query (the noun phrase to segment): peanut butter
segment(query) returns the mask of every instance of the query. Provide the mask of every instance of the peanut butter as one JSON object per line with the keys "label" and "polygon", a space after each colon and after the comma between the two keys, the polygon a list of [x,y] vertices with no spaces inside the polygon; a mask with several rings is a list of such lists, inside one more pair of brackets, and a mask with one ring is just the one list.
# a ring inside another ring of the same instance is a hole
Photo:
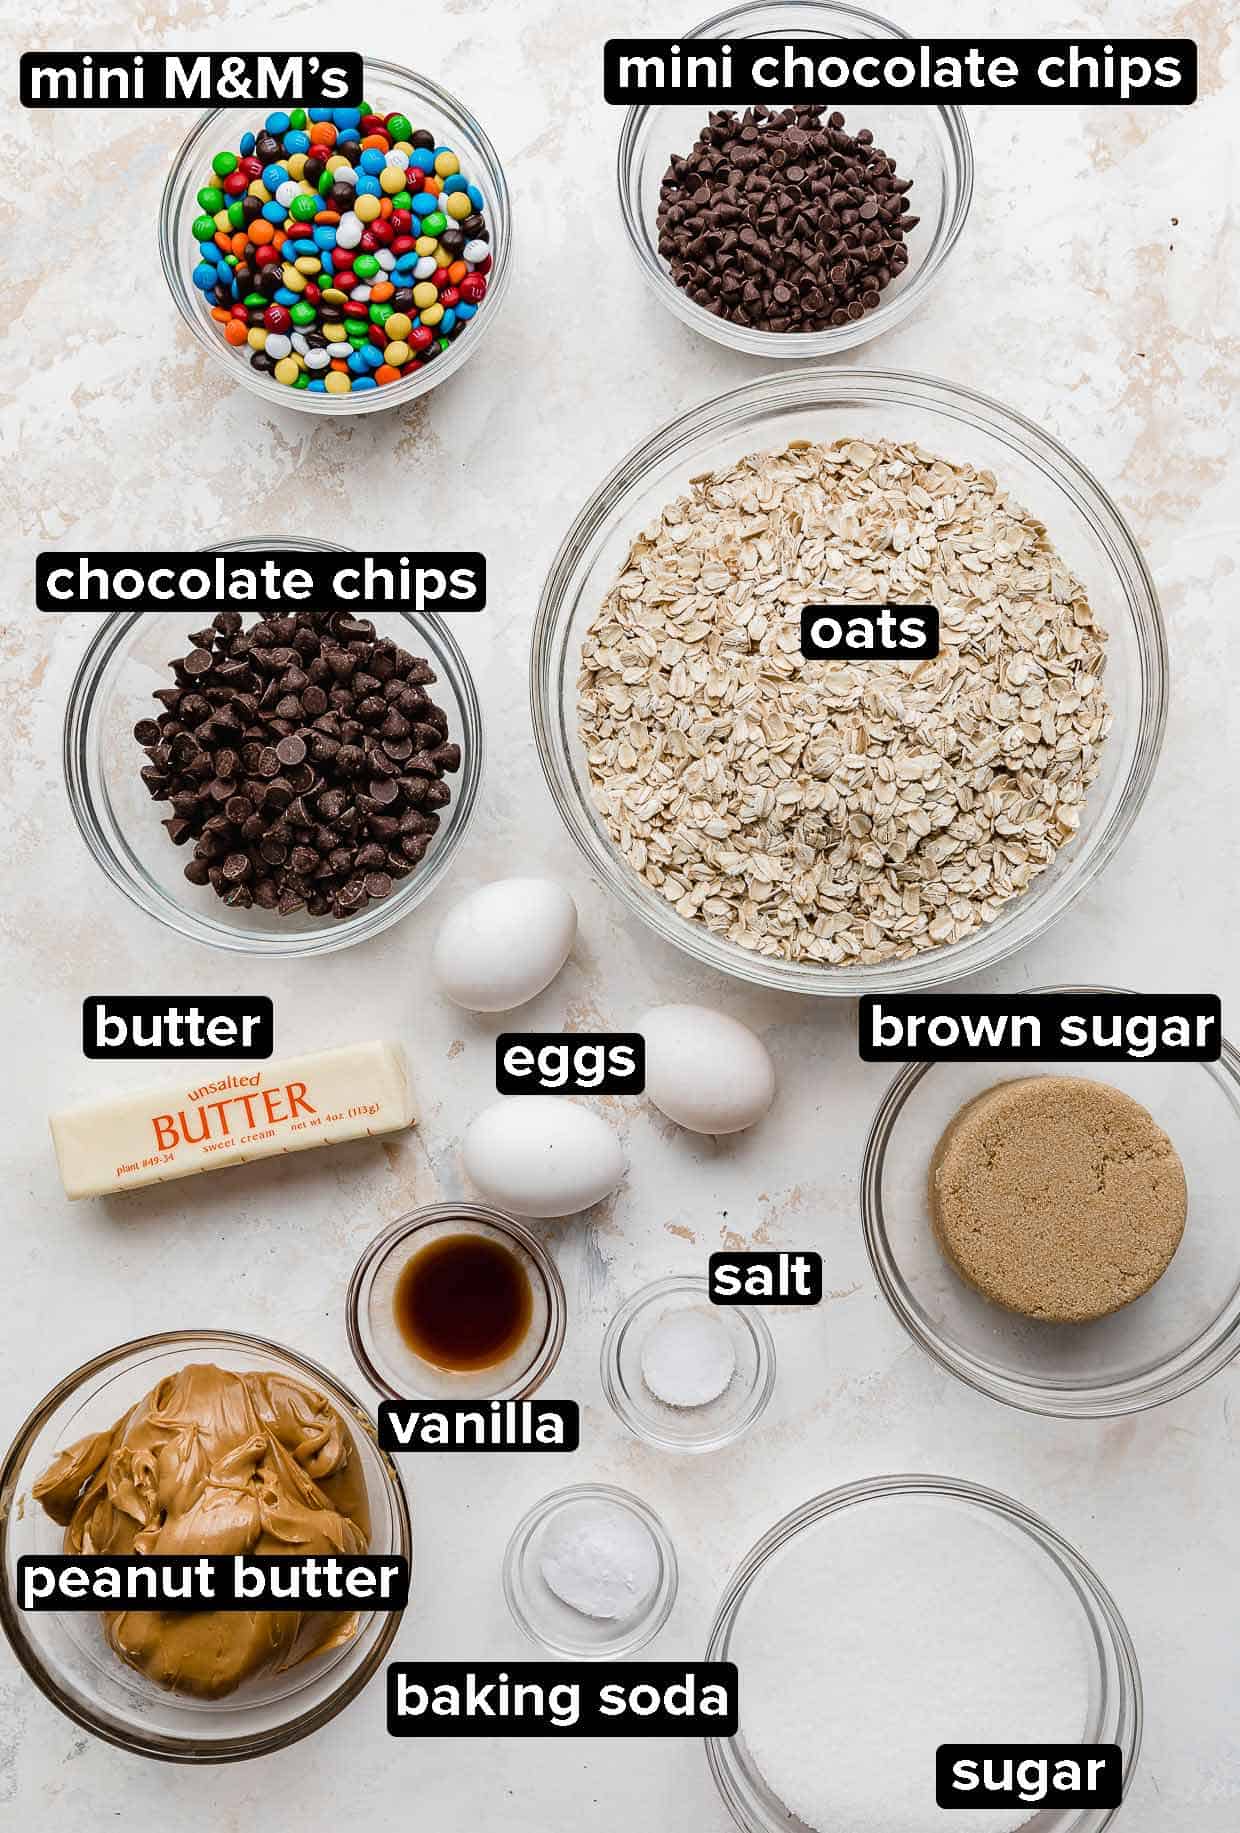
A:
{"label": "peanut butter", "polygon": [[[64,1550],[74,1554],[191,1554],[357,1553],[369,1550],[370,1526],[365,1481],[350,1431],[327,1399],[296,1380],[273,1372],[237,1373],[201,1363],[169,1375],[112,1426],[65,1449],[34,1486],[33,1495],[65,1530]],[[350,1640],[357,1628],[357,1612],[121,1610],[103,1614],[106,1638],[118,1657],[164,1688],[204,1698],[221,1698],[256,1677],[274,1674]]]}

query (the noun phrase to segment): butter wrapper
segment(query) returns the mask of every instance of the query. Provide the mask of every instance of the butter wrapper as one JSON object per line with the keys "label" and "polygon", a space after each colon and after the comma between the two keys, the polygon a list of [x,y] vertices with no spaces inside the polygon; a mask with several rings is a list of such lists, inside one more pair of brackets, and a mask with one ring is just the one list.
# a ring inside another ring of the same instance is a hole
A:
{"label": "butter wrapper", "polygon": [[402,1129],[414,1123],[413,1101],[404,1051],[392,1042],[373,1041],[220,1073],[215,1065],[187,1066],[184,1079],[154,1090],[136,1091],[62,1110],[49,1118],[65,1194],[72,1200],[134,1189],[223,1167]]}

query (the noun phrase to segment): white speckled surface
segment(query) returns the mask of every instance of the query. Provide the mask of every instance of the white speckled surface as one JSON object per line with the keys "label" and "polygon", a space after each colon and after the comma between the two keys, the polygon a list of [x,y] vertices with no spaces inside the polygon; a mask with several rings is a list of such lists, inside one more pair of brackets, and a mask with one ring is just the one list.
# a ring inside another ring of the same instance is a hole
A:
{"label": "white speckled surface", "polygon": [[[563,877],[580,904],[581,934],[568,968],[524,1016],[531,1028],[624,1025],[659,999],[716,1001],[763,1033],[775,1057],[783,1094],[759,1131],[715,1144],[679,1134],[640,1104],[610,1108],[635,1168],[617,1199],[551,1231],[572,1309],[557,1391],[583,1401],[583,1447],[567,1469],[535,1457],[406,1461],[417,1520],[416,1598],[394,1650],[406,1658],[523,1656],[500,1595],[499,1562],[511,1525],[553,1483],[595,1477],[634,1487],[663,1514],[680,1548],[681,1601],[652,1654],[698,1657],[724,1579],[756,1535],[812,1492],[876,1472],[937,1469],[1006,1489],[1048,1517],[1093,1562],[1125,1612],[1144,1666],[1147,1741],[1123,1833],[1233,1833],[1240,1821],[1234,1606],[1240,1467],[1230,1415],[1234,1373],[1156,1413],[1102,1426],[1025,1418],[966,1391],[911,1348],[875,1290],[860,1237],[855,1196],[860,1148],[886,1073],[857,1067],[852,1006],[802,1003],[714,981],[625,919],[588,878],[554,816],[533,752],[525,701],[526,637],[544,570],[587,489],[654,423],[761,368],[700,341],[651,304],[620,235],[611,167],[620,117],[600,102],[603,37],[688,26],[667,3],[450,0],[435,10],[161,0],[136,14],[111,0],[82,0],[15,25],[12,46],[132,47],[294,48],[343,42],[425,67],[477,111],[507,164],[521,238],[510,296],[478,360],[413,412],[333,427],[265,410],[206,363],[177,322],[155,262],[154,225],[166,154],[185,119],[155,112],[11,115],[5,263],[9,612],[0,649],[4,992],[2,1441],[53,1382],[87,1355],[139,1332],[205,1322],[274,1335],[354,1379],[341,1317],[344,1280],[363,1243],[404,1208],[461,1189],[456,1150],[464,1124],[493,1093],[493,1020],[471,1020],[434,997],[421,964],[444,900],[498,872],[537,869]],[[1226,1011],[1240,979],[1225,929],[1240,887],[1235,814],[1235,404],[1237,377],[1234,6],[1126,4],[1017,9],[935,0],[900,12],[910,31],[1191,34],[1201,42],[1203,98],[1192,110],[971,110],[979,184],[966,236],[920,316],[850,360],[958,377],[1027,413],[1065,441],[1118,497],[1155,572],[1170,630],[1175,681],[1166,748],[1152,797],[1118,860],[1053,933],[1008,965],[995,987],[1074,979],[1220,990]],[[262,967],[180,944],[114,893],[86,857],[67,810],[58,760],[64,701],[89,625],[32,609],[35,548],[195,545],[220,536],[291,532],[413,546],[432,509],[438,544],[487,550],[492,609],[458,623],[487,710],[491,765],[481,812],[447,888],[379,943],[315,965]],[[0,1824],[43,1830],[121,1824],[204,1833],[406,1825],[442,1832],[726,1828],[698,1742],[389,1741],[379,1684],[317,1737],[267,1761],[202,1775],[129,1758],[80,1733],[38,1694],[5,1650],[0,1655]],[[100,1071],[80,1058],[80,1001],[87,992],[271,992],[282,1052],[393,1031],[412,1048],[423,1122],[410,1136],[72,1208],[62,1198],[45,1130],[47,1107],[150,1072]],[[606,1317],[633,1287],[735,1241],[820,1247],[831,1295],[821,1310],[773,1316],[782,1373],[770,1412],[749,1440],[704,1464],[682,1464],[627,1441],[602,1404],[595,1363]]]}

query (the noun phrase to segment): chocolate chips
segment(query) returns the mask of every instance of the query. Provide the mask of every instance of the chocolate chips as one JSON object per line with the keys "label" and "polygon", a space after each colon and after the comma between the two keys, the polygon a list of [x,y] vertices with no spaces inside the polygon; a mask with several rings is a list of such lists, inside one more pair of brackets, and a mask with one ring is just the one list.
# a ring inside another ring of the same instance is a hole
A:
{"label": "chocolate chips", "polygon": [[427,662],[378,637],[372,623],[345,613],[266,613],[244,630],[239,612],[218,615],[209,629],[191,633],[188,654],[170,664],[176,685],[155,692],[163,712],[138,722],[133,733],[149,760],[140,773],[154,800],[169,802],[173,813],[162,822],[175,845],[195,844],[184,874],[195,885],[210,885],[229,906],[346,917],[391,894],[395,882],[408,876],[426,852],[451,793],[443,777],[461,766],[460,747],[448,741],[448,719],[424,691],[436,679]]}
{"label": "chocolate chips", "polygon": [[815,106],[799,106],[780,111],[759,107],[739,116],[729,110],[713,113],[687,158],[673,157],[662,182],[657,218],[658,246],[676,284],[707,311],[735,323],[773,332],[815,332],[860,319],[879,304],[882,291],[908,263],[904,237],[920,219],[907,213],[911,180],[897,176],[893,161],[876,146],[868,129],[850,136],[838,111],[824,122]]}

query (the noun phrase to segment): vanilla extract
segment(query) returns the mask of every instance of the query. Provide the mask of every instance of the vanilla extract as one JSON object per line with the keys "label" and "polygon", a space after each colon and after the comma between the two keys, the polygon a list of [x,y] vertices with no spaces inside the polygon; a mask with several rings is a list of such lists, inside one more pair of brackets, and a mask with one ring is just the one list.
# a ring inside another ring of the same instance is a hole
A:
{"label": "vanilla extract", "polygon": [[404,1267],[397,1282],[393,1302],[395,1321],[408,1348],[425,1362],[448,1372],[471,1373],[499,1366],[520,1347],[530,1326],[534,1296],[528,1275],[519,1257],[495,1237],[462,1231],[437,1237],[419,1250]]}

